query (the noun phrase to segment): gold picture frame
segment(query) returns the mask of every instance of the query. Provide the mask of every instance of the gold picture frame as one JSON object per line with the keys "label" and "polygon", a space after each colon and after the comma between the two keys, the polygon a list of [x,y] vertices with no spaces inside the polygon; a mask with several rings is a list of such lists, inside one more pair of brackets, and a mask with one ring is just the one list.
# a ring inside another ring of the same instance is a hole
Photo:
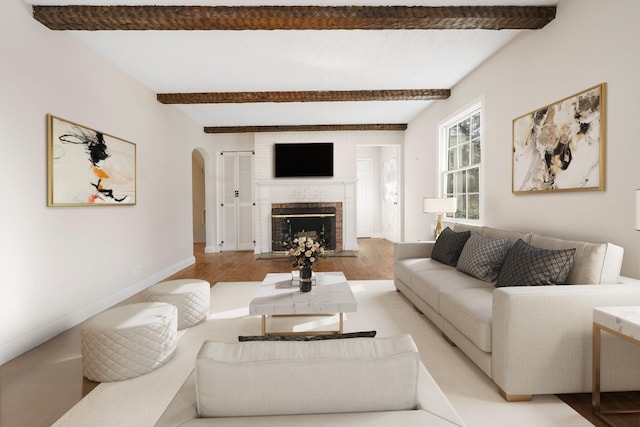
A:
{"label": "gold picture frame", "polygon": [[526,194],[538,192],[550,192],[604,190],[605,186],[606,82],[600,84],[514,119],[512,129],[512,192],[516,194]]}
{"label": "gold picture frame", "polygon": [[48,139],[48,206],[74,206],[135,205],[137,200],[136,187],[136,144],[52,115],[47,115]]}

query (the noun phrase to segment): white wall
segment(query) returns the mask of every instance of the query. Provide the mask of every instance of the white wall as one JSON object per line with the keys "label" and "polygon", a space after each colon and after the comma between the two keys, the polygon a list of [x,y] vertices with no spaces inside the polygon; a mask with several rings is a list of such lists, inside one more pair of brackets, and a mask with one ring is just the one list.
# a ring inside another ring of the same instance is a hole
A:
{"label": "white wall", "polygon": [[[256,168],[255,175],[259,190],[258,208],[256,214],[256,252],[270,252],[270,204],[274,202],[303,202],[314,201],[343,203],[343,246],[345,250],[357,250],[355,181],[357,177],[356,163],[357,157],[357,147],[363,145],[402,145],[405,133],[397,131],[350,131],[346,132],[299,132],[265,133],[255,135]],[[286,143],[289,142],[334,142],[334,178],[309,179],[273,179],[273,148],[275,143]]]}
{"label": "white wall", "polygon": [[360,145],[401,145],[404,137],[403,131],[348,131],[346,132],[294,132],[272,133],[259,133],[255,135],[256,145],[256,180],[273,180],[273,144],[291,142],[334,142],[334,179],[356,179],[356,148]]}
{"label": "white wall", "polygon": [[[244,151],[255,150],[255,181],[273,181],[273,145],[277,142],[334,142],[335,158],[334,170],[335,178],[321,179],[320,182],[327,182],[343,180],[352,180],[356,178],[356,147],[366,145],[376,145],[383,146],[387,145],[398,146],[403,143],[404,133],[399,131],[364,131],[362,132],[292,132],[270,133],[222,134],[211,134],[206,137],[206,142],[200,146],[193,145],[203,154],[205,161],[206,191],[207,197],[207,224],[215,224],[218,218],[216,189],[217,185],[217,156],[220,151]],[[207,237],[206,252],[219,252],[218,238],[215,227],[209,225],[206,230]],[[262,227],[258,212],[256,212],[256,234]],[[279,182],[291,182],[285,179]]]}
{"label": "white wall", "polygon": [[[48,30],[31,17],[31,7],[20,0],[0,1],[0,182],[0,326],[0,364],[193,262],[191,202],[191,154],[193,146],[202,145],[206,137],[201,127],[174,107],[162,105],[155,100],[155,94],[104,60],[68,33]],[[52,114],[136,143],[137,147],[137,205],[126,207],[47,207],[46,114]]]}
{"label": "white wall", "polygon": [[220,251],[218,233],[217,234],[218,209],[219,205],[217,192],[218,179],[217,175],[218,171],[218,158],[221,151],[250,151],[254,149],[254,134],[250,133],[246,134],[207,134],[203,140],[195,142],[191,147],[197,149],[202,154],[205,165],[205,178],[206,228],[206,240],[205,253],[215,253]]}
{"label": "white wall", "polygon": [[[452,89],[452,96],[447,101],[435,103],[409,124],[405,139],[405,239],[410,240],[427,238],[428,222],[420,207],[422,197],[436,193],[436,163],[437,131],[439,123],[480,98],[484,101],[483,189],[484,195],[484,221],[486,225],[510,229],[524,229],[556,236],[594,241],[608,241],[625,247],[624,275],[640,278],[640,233],[634,231],[634,189],[640,186],[640,147],[635,138],[640,91],[640,50],[637,45],[640,35],[637,19],[640,14],[640,3],[635,0],[559,0],[556,19],[541,30],[524,32]],[[593,86],[602,82],[607,82],[607,108],[606,191],[550,193],[517,195],[511,193],[512,119]]]}

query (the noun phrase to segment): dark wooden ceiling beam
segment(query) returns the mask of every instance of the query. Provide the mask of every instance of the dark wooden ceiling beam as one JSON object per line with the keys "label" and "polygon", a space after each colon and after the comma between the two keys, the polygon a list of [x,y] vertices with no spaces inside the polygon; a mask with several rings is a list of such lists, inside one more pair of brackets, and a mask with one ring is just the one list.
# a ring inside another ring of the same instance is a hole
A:
{"label": "dark wooden ceiling beam", "polygon": [[212,127],[205,127],[203,132],[212,134],[221,133],[247,133],[270,132],[301,132],[305,131],[309,132],[326,131],[403,131],[407,129],[407,124],[344,124],[340,125],[295,125],[257,126],[234,126]]}
{"label": "dark wooden ceiling beam", "polygon": [[450,95],[450,89],[402,89],[398,90],[364,90],[342,91],[276,91],[254,92],[219,92],[197,93],[171,93],[157,94],[157,100],[164,104],[207,104],[230,103],[263,103],[267,102],[274,103],[301,102],[342,102],[365,101],[411,101],[438,100],[447,99]]}
{"label": "dark wooden ceiling beam", "polygon": [[52,30],[267,30],[376,30],[485,29],[491,30],[510,29],[540,29],[555,18],[556,6],[453,6],[437,7],[415,6],[121,6],[100,6],[78,5],[59,6],[33,5],[33,17]]}

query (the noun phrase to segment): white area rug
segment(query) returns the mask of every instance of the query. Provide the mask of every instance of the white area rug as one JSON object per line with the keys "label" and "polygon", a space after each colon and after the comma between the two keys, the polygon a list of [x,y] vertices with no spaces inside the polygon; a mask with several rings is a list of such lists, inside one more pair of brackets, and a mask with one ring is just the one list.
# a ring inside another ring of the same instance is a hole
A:
{"label": "white area rug", "polygon": [[[469,427],[555,426],[569,427],[592,426],[589,422],[553,395],[536,397],[530,402],[506,402],[499,396],[495,384],[458,349],[445,342],[437,328],[415,310],[412,306],[395,288],[391,280],[375,281],[349,281],[358,301],[358,312],[346,314],[345,332],[376,330],[379,336],[388,336],[400,333],[410,333],[416,342],[424,364]],[[259,335],[261,318],[248,315],[248,305],[256,290],[258,282],[217,283],[211,290],[211,313],[207,321],[197,326],[181,331],[176,354],[172,360],[154,372],[131,380],[101,384],[55,423],[55,427],[70,426],[127,426],[136,427],[153,426],[193,367],[198,350],[204,340],[235,342],[238,335]],[[277,318],[268,327],[296,329],[315,328],[337,328],[337,317],[315,318]]]}

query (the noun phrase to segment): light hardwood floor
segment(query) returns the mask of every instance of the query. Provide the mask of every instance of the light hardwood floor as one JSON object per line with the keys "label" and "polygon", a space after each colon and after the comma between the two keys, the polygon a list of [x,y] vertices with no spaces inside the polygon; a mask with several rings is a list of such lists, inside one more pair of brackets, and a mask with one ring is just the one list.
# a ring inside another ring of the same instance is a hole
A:
{"label": "light hardwood floor", "polygon": [[[74,327],[0,367],[0,427],[48,427],[94,388],[97,384],[82,378],[80,351],[80,325]],[[196,244],[194,248],[195,264],[175,274],[167,279],[197,278],[209,281],[213,285],[218,282],[237,281],[261,281],[267,272],[289,272],[292,266],[284,259],[257,260],[252,252],[235,252],[208,254],[203,253],[204,245]],[[313,269],[317,271],[343,271],[348,280],[393,279],[393,244],[382,239],[358,239],[359,251],[356,257],[331,257],[323,259]],[[606,427],[605,423],[592,417],[590,405],[590,394],[573,394],[558,396],[598,427]],[[640,393],[618,393],[603,397],[603,403],[610,407],[625,408],[640,407]],[[636,416],[621,416],[616,419],[620,427],[640,426],[640,418]],[[135,302],[140,296],[135,296],[125,302]]]}

